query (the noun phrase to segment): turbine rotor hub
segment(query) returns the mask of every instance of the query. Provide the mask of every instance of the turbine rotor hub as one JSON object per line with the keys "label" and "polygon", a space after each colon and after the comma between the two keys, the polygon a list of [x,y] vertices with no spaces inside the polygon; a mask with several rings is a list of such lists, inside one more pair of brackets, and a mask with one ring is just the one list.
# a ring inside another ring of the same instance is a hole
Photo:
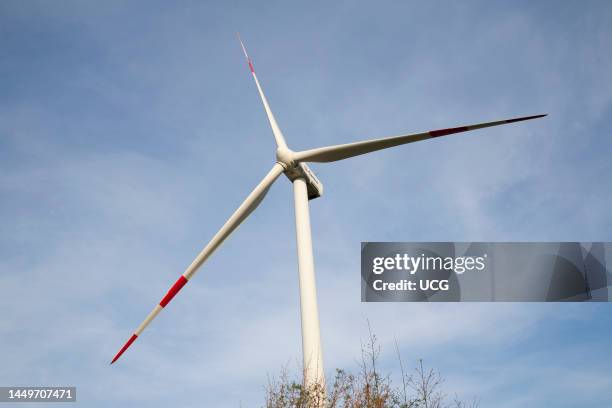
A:
{"label": "turbine rotor hub", "polygon": [[295,166],[294,153],[293,151],[286,147],[279,147],[276,151],[276,156],[277,162],[281,164],[286,170],[291,168]]}

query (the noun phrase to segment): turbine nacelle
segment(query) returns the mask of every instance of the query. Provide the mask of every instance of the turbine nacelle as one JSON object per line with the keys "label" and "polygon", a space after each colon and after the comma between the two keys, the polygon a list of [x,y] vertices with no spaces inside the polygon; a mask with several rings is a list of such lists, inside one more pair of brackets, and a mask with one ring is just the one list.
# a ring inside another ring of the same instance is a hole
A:
{"label": "turbine nacelle", "polygon": [[306,163],[298,163],[290,167],[285,170],[284,173],[289,179],[292,182],[298,178],[302,178],[305,180],[307,187],[308,199],[311,200],[320,197],[323,193],[323,185],[319,180],[314,173]]}
{"label": "turbine nacelle", "polygon": [[289,179],[292,182],[298,178],[303,178],[306,182],[307,186],[308,198],[310,200],[320,197],[323,193],[323,186],[314,173],[306,163],[296,161],[294,152],[286,146],[277,148],[276,153],[276,161],[285,169],[284,173]]}

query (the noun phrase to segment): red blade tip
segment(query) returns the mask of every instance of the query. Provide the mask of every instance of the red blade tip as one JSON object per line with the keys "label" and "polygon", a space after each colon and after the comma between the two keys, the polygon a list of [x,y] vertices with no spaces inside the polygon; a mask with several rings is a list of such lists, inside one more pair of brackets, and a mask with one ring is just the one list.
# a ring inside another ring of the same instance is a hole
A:
{"label": "red blade tip", "polygon": [[540,118],[547,116],[549,114],[540,114],[538,115],[529,116],[525,117],[522,117],[511,119],[504,121],[507,123],[514,123],[516,122],[528,120]]}
{"label": "red blade tip", "polygon": [[110,364],[112,364],[117,360],[118,360],[121,355],[125,352],[136,339],[138,336],[135,334],[133,334],[130,338],[116,355],[113,359]]}

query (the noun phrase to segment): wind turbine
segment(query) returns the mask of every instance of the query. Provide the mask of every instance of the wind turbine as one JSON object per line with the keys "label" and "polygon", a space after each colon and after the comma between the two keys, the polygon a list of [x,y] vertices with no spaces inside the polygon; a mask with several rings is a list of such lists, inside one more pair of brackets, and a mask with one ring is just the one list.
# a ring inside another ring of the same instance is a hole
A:
{"label": "wind turbine", "polygon": [[136,330],[112,360],[111,364],[116,361],[195,274],[201,266],[224,241],[259,205],[274,182],[283,172],[293,184],[297,243],[300,295],[304,380],[306,385],[325,383],[317,302],[309,209],[309,201],[322,196],[323,186],[306,163],[310,162],[323,163],[334,162],[356,156],[396,146],[457,133],[544,117],[546,114],[522,117],[417,133],[318,148],[296,152],[289,148],[272,112],[256,75],[252,61],[239,37],[240,43],[260,96],[277,145],[276,160],[272,168],[198,255]]}

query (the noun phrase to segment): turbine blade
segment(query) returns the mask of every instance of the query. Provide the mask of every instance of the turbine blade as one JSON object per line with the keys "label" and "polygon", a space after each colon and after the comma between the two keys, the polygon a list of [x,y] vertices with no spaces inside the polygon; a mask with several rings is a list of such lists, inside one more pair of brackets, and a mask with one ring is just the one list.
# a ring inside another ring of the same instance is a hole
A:
{"label": "turbine blade", "polygon": [[209,257],[238,226],[254,211],[261,202],[272,184],[285,169],[277,162],[270,171],[248,196],[221,228],[169,290],[166,294],[145,319],[111,361],[111,365],[122,355],[141,334],[151,322],[167,305],[174,297],[193,276],[199,268]]}
{"label": "turbine blade", "polygon": [[295,152],[293,157],[296,161],[311,162],[332,162],[388,148],[432,138],[494,126],[507,124],[544,117],[546,114],[532,116],[515,118],[511,119],[459,127],[435,130],[421,133],[391,137],[345,144],[312,149],[298,152]]}
{"label": "turbine blade", "polygon": [[247,52],[246,48],[240,37],[239,32],[237,35],[239,40],[244,54],[256,85],[266,112],[276,143],[277,147],[281,148],[286,148],[287,146],[283,135],[269,106],[267,99],[259,82],[256,74],[254,68],[253,63]]}

